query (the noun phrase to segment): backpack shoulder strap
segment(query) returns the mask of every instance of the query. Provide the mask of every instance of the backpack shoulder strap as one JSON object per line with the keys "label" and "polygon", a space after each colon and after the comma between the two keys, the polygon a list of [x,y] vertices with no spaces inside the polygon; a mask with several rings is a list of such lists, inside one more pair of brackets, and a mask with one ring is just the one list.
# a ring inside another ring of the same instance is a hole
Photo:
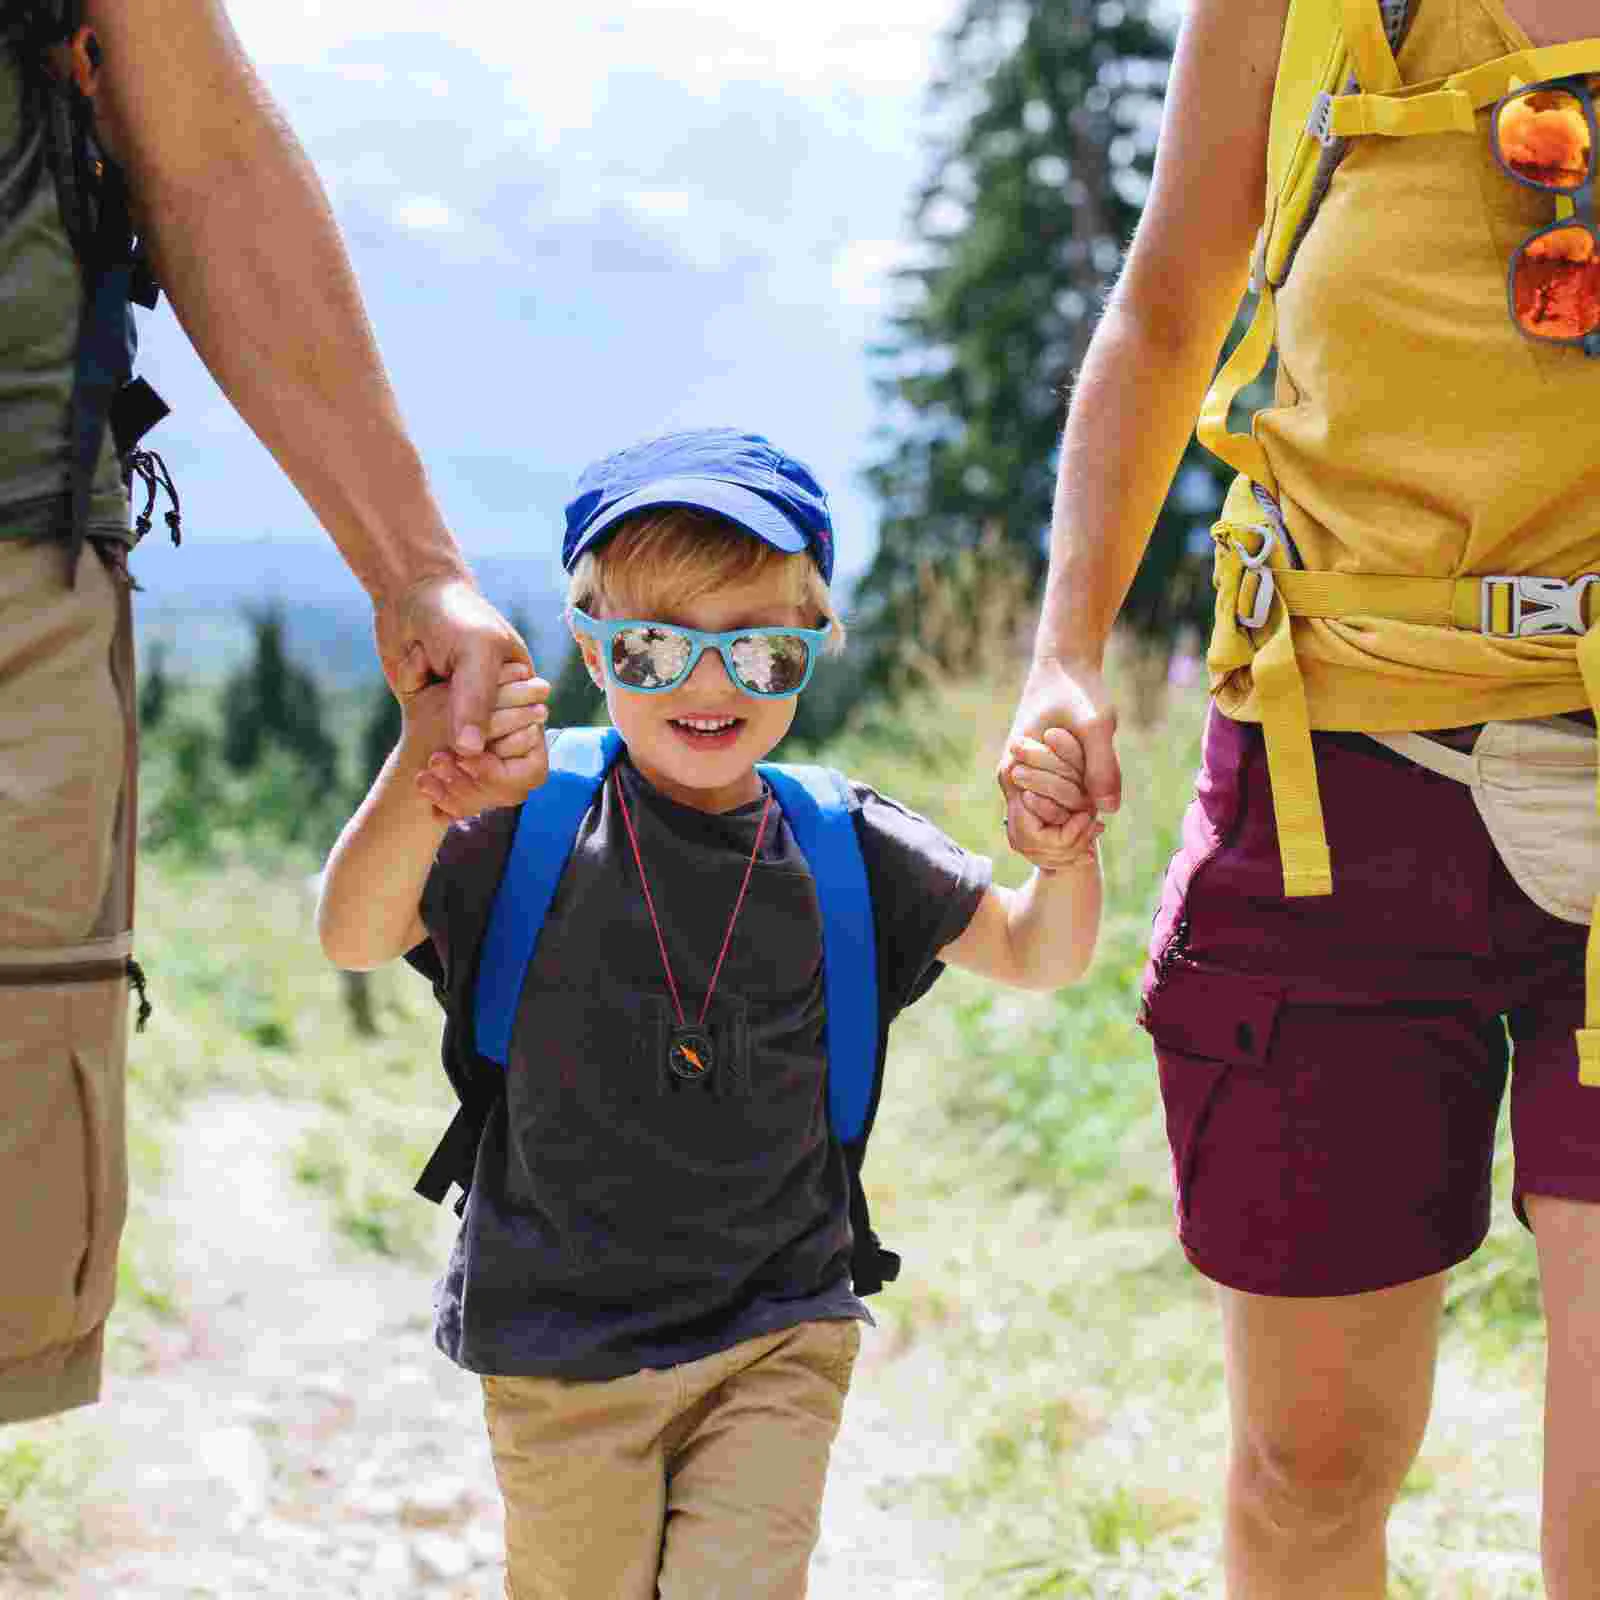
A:
{"label": "backpack shoulder strap", "polygon": [[474,1040],[478,1053],[504,1066],[507,1061],[511,1034],[523,985],[542,927],[583,820],[621,745],[620,736],[611,728],[562,729],[552,740],[547,781],[525,799],[485,934],[474,993]]}
{"label": "backpack shoulder strap", "polygon": [[851,1277],[857,1295],[874,1294],[900,1274],[900,1256],[884,1247],[873,1230],[860,1172],[881,1089],[886,1043],[875,915],[858,826],[860,807],[846,778],[834,770],[812,766],[763,763],[757,768],[772,788],[816,882],[822,925],[828,1108],[831,1128],[844,1153],[849,1182],[849,1207],[853,1238]]}
{"label": "backpack shoulder strap", "polygon": [[[472,984],[472,1024],[466,1050],[504,1068],[523,985],[547,914],[585,814],[621,745],[613,729],[562,729],[551,736],[549,774],[544,784],[525,798],[479,946],[478,969]],[[414,1186],[417,1193],[438,1205],[455,1182],[464,1193],[455,1210],[462,1212],[487,1118],[504,1078],[471,1093],[451,1074],[462,1103]]]}
{"label": "backpack shoulder strap", "polygon": [[1251,434],[1230,432],[1228,424],[1233,401],[1264,369],[1276,338],[1275,291],[1283,285],[1300,245],[1320,206],[1345,148],[1343,120],[1351,106],[1416,104],[1393,98],[1403,87],[1396,56],[1420,0],[1290,0],[1275,78],[1268,135],[1265,210],[1252,264],[1251,287],[1259,295],[1251,323],[1207,393],[1196,432],[1205,447],[1271,493],[1277,488],[1264,452]]}
{"label": "backpack shoulder strap", "polygon": [[875,1104],[879,1062],[879,1008],[875,924],[866,870],[854,821],[857,803],[846,779],[834,770],[812,766],[762,764],[758,769],[772,788],[816,882],[822,921],[829,1111],[834,1134],[845,1147],[864,1142]]}

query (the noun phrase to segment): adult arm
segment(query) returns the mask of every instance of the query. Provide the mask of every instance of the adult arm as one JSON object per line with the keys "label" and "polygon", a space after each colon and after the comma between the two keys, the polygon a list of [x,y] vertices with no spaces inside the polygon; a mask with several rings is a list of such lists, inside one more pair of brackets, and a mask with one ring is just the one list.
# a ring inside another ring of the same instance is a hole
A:
{"label": "adult arm", "polygon": [[1061,820],[1063,812],[1045,797],[1024,795],[1008,782],[1011,742],[1053,726],[1069,728],[1083,744],[1089,799],[1104,812],[1120,805],[1121,775],[1114,748],[1115,714],[1102,676],[1105,645],[1187,443],[1247,280],[1250,249],[1261,220],[1271,96],[1288,0],[1189,0],[1176,49],[1149,198],[1076,380],[1066,422],[1052,516],[1049,569],[1032,659],[1000,770],[1009,808],[1025,806],[1047,822]]}
{"label": "adult arm", "polygon": [[406,664],[411,642],[421,643],[427,673],[450,680],[450,733],[456,749],[480,750],[502,661],[531,662],[518,634],[480,594],[431,493],[421,460],[399,414],[335,219],[313,168],[246,56],[219,0],[87,0],[86,19],[96,31],[104,58],[96,95],[96,122],[128,175],[139,225],[178,320],[221,388],[299,490],[373,601],[378,649],[387,678],[399,690],[419,687]]}

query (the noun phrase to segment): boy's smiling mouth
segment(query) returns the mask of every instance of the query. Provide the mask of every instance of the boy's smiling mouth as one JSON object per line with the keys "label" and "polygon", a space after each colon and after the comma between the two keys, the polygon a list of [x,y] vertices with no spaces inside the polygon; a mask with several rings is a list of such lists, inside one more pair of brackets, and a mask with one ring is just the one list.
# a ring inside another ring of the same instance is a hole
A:
{"label": "boy's smiling mouth", "polygon": [[720,746],[733,742],[744,725],[744,719],[733,716],[686,716],[670,719],[670,725],[675,732],[697,746]]}

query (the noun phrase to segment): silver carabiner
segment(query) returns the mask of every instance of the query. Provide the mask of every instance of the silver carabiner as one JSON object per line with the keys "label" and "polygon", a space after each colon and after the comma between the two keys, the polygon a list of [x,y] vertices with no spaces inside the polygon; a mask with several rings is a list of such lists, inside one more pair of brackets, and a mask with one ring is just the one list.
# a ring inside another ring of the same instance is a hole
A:
{"label": "silver carabiner", "polygon": [[1250,531],[1261,533],[1262,541],[1258,550],[1253,555],[1234,545],[1244,567],[1259,574],[1254,602],[1248,615],[1239,615],[1238,620],[1242,626],[1254,631],[1266,625],[1276,593],[1276,585],[1268,562],[1278,539],[1276,530],[1268,524],[1253,525]]}

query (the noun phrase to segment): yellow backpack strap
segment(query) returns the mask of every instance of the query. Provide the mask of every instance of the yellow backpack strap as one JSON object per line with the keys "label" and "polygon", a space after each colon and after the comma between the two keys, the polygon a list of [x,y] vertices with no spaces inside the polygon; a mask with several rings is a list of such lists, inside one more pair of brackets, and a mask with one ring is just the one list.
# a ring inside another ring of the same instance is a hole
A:
{"label": "yellow backpack strap", "polygon": [[1328,139],[1371,135],[1401,137],[1449,132],[1477,133],[1476,113],[1509,91],[1514,79],[1526,83],[1600,70],[1600,41],[1589,39],[1515,52],[1457,73],[1411,91],[1397,94],[1373,90],[1361,76],[1362,93],[1330,94],[1318,111],[1318,136]]}
{"label": "yellow backpack strap", "polygon": [[[1586,991],[1584,1025],[1576,1034],[1580,1082],[1587,1086],[1600,1088],[1600,896],[1597,896],[1592,912],[1586,956]],[[1590,628],[1578,644],[1576,653],[1591,708],[1600,708],[1600,623]]]}
{"label": "yellow backpack strap", "polygon": [[1287,530],[1272,498],[1242,475],[1234,481],[1212,535],[1217,547],[1214,579],[1216,588],[1215,622],[1206,660],[1215,684],[1230,672],[1248,666],[1255,689],[1266,753],[1286,897],[1331,894],[1332,876],[1303,679],[1294,650],[1290,610],[1280,585],[1291,573]]}
{"label": "yellow backpack strap", "polygon": [[1232,432],[1227,425],[1231,409],[1239,393],[1261,375],[1273,348],[1276,334],[1276,314],[1272,286],[1263,279],[1260,283],[1258,300],[1249,326],[1214,379],[1203,403],[1195,431],[1203,447],[1262,486],[1275,490],[1276,483],[1265,454],[1251,432]]}
{"label": "yellow backpack strap", "polygon": [[1359,86],[1368,94],[1387,94],[1399,89],[1402,81],[1394,53],[1390,46],[1377,0],[1341,0],[1341,19],[1343,36]]}
{"label": "yellow backpack strap", "polygon": [[1277,333],[1273,288],[1279,281],[1285,241],[1295,238],[1313,199],[1320,147],[1308,130],[1308,115],[1318,94],[1343,88],[1349,75],[1349,53],[1343,41],[1343,12],[1348,8],[1365,8],[1378,18],[1378,0],[1290,0],[1278,61],[1269,126],[1264,222],[1256,246],[1251,285],[1259,297],[1249,327],[1213,381],[1197,421],[1196,436],[1209,451],[1269,489],[1276,486],[1264,453],[1251,434],[1230,432],[1227,422],[1236,397],[1264,371]]}

